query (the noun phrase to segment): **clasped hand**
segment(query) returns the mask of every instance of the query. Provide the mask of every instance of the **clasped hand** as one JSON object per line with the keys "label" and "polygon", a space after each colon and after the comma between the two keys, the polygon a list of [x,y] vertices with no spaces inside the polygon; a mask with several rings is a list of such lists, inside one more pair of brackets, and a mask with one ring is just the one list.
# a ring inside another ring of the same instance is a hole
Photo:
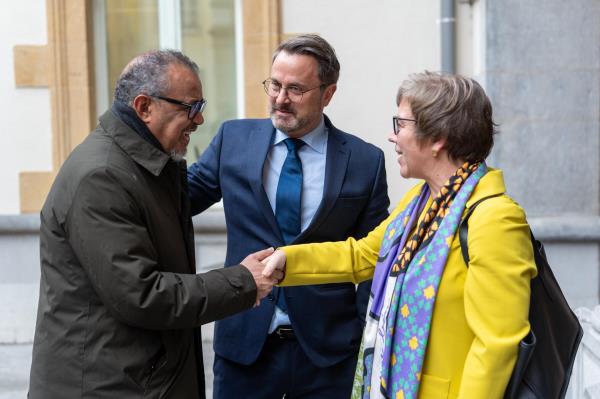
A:
{"label": "clasped hand", "polygon": [[255,306],[259,305],[261,300],[271,292],[274,285],[280,282],[284,278],[285,256],[282,251],[276,251],[272,248],[268,248],[248,255],[241,263],[244,266],[251,272],[257,287],[257,296]]}

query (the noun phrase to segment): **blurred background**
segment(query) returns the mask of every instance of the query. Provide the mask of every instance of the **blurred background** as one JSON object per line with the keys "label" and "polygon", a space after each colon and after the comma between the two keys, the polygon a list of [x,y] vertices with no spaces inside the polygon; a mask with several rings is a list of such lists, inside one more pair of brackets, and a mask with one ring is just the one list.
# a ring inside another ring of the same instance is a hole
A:
{"label": "blurred background", "polygon": [[[284,39],[300,33],[319,33],[334,46],[342,66],[337,91],[326,112],[336,126],[382,148],[386,154],[389,194],[393,205],[414,182],[400,178],[393,149],[386,139],[392,128],[396,90],[408,74],[425,70],[457,72],[477,79],[491,98],[500,132],[488,164],[504,170],[509,194],[523,206],[536,236],[545,242],[550,262],[568,300],[582,320],[586,332],[571,384],[571,398],[600,398],[600,284],[600,0],[559,1],[509,0],[370,0],[22,0],[18,2],[0,2],[0,136],[6,150],[0,158],[0,360],[0,399],[26,397],[39,286],[38,214],[54,176],[70,152],[96,125],[97,117],[110,106],[114,84],[123,67],[134,55],[153,48],[179,48],[198,63],[207,105],[204,124],[193,134],[187,158],[192,163],[203,151],[224,119],[267,116],[267,98],[260,83],[269,75],[272,50]],[[219,205],[195,218],[198,271],[223,265],[226,244],[224,217]],[[204,329],[206,364],[212,364],[212,325]],[[206,368],[210,396],[211,370]]]}

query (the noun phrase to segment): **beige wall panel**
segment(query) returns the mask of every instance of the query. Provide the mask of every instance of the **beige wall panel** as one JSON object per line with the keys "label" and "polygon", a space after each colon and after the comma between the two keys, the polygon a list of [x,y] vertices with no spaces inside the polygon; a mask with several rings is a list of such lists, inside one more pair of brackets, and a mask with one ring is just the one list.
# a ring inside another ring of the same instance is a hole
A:
{"label": "beige wall panel", "polygon": [[53,160],[54,170],[58,170],[72,149],[83,140],[93,126],[94,110],[93,93],[92,40],[90,33],[91,29],[89,3],[84,1],[54,0],[47,0],[49,39],[49,44],[52,56],[51,69],[51,98],[53,121]]}
{"label": "beige wall panel", "polygon": [[69,17],[66,26],[66,31],[68,43],[68,71],[69,109],[71,129],[71,144],[69,152],[85,138],[96,124],[94,87],[95,81],[93,53],[92,18],[89,1],[71,1],[67,2],[68,6],[67,13]]}
{"label": "beige wall panel", "polygon": [[[71,0],[46,0],[46,7],[48,26],[48,44],[46,48],[47,60],[45,64],[48,72],[47,82],[50,88],[50,93],[52,116],[52,171],[42,172],[28,172],[20,173],[20,204],[21,212],[38,212],[46,196],[54,175],[72,150],[77,145],[87,136],[95,123],[94,78],[92,45],[91,2]],[[15,65],[22,66],[24,63],[15,59]],[[19,52],[19,45],[15,52]]]}
{"label": "beige wall panel", "polygon": [[21,200],[20,203],[21,213],[35,213],[40,211],[49,191],[55,176],[54,172],[20,172],[19,177],[20,187],[19,191]]}
{"label": "beige wall panel", "polygon": [[243,0],[244,69],[245,91],[245,116],[249,118],[262,118],[268,116],[268,99],[263,90],[261,82],[269,76],[271,63],[271,58],[273,51],[280,42],[281,33],[280,12],[279,0]]}
{"label": "beige wall panel", "polygon": [[17,87],[47,87],[49,83],[48,70],[48,57],[47,46],[22,45],[13,47],[13,53],[15,77],[15,83]]}

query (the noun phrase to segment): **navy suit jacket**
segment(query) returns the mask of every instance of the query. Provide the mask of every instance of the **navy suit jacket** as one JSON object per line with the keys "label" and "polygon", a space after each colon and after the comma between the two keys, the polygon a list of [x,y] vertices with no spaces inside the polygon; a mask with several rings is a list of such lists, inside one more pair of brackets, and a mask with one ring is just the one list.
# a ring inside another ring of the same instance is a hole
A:
{"label": "navy suit jacket", "polygon": [[[271,119],[226,121],[200,159],[187,170],[192,213],[197,214],[222,198],[226,220],[228,245],[225,266],[236,265],[251,253],[271,246],[278,247],[285,244],[262,183],[263,166],[275,133]],[[387,216],[389,203],[383,153],[380,149],[338,129],[325,116],[325,122],[329,132],[326,161],[323,199],[311,223],[292,243],[303,243],[345,240],[348,236],[363,237]],[[290,319],[298,340],[306,354],[317,366],[327,367],[357,353],[361,339],[370,283],[356,291],[354,284],[342,283],[288,288],[284,289]],[[265,341],[275,306],[272,293],[257,307],[217,322],[215,327],[214,348],[217,355],[242,364],[252,364],[257,358]]]}

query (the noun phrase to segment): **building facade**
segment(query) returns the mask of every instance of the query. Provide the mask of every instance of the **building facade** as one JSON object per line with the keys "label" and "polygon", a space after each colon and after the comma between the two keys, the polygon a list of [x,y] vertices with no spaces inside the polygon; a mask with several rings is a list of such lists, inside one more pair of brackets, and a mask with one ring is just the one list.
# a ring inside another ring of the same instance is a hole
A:
{"label": "building facade", "polygon": [[[414,183],[400,178],[392,148],[386,139],[391,129],[397,87],[410,72],[442,69],[450,56],[452,68],[481,82],[491,98],[500,133],[488,164],[504,169],[509,193],[525,208],[535,234],[545,242],[550,261],[572,307],[593,307],[600,299],[600,1],[582,0],[575,5],[564,1],[472,0],[414,2],[409,0],[329,0],[31,0],[0,3],[0,114],[5,124],[0,132],[6,150],[0,159],[3,194],[0,198],[0,309],[7,323],[0,324],[0,344],[32,341],[39,278],[38,213],[54,176],[70,152],[95,127],[97,116],[109,107],[115,79],[127,60],[150,48],[180,48],[198,62],[208,104],[205,124],[194,134],[187,160],[192,161],[201,153],[223,120],[241,117],[267,117],[267,100],[260,83],[268,76],[272,51],[281,40],[298,33],[319,33],[335,47],[342,66],[338,89],[326,112],[337,125],[384,149],[392,204]],[[218,206],[195,219],[198,263],[201,270],[222,265],[226,243],[224,218]],[[451,5],[449,15],[442,6]]]}

